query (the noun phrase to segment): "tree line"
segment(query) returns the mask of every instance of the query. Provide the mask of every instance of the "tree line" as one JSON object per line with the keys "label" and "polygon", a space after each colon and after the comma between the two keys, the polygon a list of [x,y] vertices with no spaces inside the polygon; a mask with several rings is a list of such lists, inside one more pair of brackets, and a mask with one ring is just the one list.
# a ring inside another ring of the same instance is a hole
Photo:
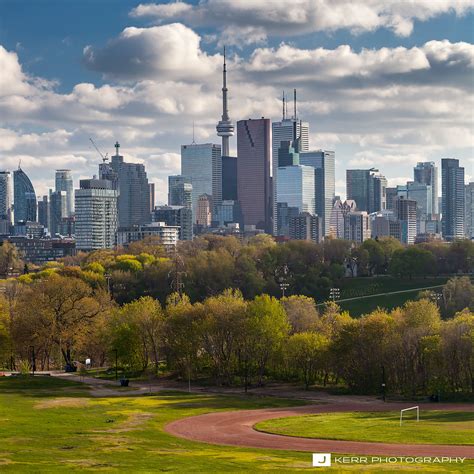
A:
{"label": "tree line", "polygon": [[388,392],[411,396],[437,394],[473,394],[474,388],[474,288],[468,277],[454,278],[443,288],[443,296],[451,305],[452,317],[442,319],[438,302],[429,291],[422,293],[419,298],[391,311],[378,309],[355,320],[331,301],[318,310],[314,299],[303,295],[293,295],[279,299],[265,293],[246,299],[240,290],[228,289],[194,302],[184,293],[176,292],[168,295],[164,304],[148,294],[122,305],[115,303],[108,288],[101,285],[101,270],[92,262],[86,271],[75,267],[49,268],[31,276],[8,281],[0,298],[0,360],[4,367],[16,366],[22,361],[31,361],[34,350],[37,369],[53,369],[92,358],[94,366],[114,365],[115,355],[120,366],[128,370],[148,371],[161,376],[165,375],[194,380],[208,380],[214,384],[242,386],[246,389],[263,384],[270,380],[296,382],[306,386],[345,387],[354,393],[379,393],[384,382]]}

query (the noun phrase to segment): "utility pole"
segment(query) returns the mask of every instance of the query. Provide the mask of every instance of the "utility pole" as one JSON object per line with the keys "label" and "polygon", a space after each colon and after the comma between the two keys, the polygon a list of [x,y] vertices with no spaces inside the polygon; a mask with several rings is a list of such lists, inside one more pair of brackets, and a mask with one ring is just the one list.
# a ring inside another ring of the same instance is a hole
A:
{"label": "utility pole", "polygon": [[186,276],[186,272],[184,270],[184,263],[182,259],[177,250],[175,250],[173,270],[168,275],[171,280],[170,286],[173,292],[177,293],[180,300],[184,293],[184,283],[182,278]]}

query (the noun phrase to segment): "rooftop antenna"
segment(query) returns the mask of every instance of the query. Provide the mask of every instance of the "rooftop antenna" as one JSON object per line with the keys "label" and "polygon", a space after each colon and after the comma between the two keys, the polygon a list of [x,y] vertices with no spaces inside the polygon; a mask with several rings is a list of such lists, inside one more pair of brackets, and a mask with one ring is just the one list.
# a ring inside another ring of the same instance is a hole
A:
{"label": "rooftop antenna", "polygon": [[116,151],[116,156],[119,156],[119,151],[120,145],[118,141],[116,141],[115,146],[114,144]]}
{"label": "rooftop antenna", "polygon": [[297,117],[297,113],[296,98],[296,87],[294,90],[294,119],[298,118]]}
{"label": "rooftop antenna", "polygon": [[19,159],[18,170],[21,170],[21,158]]}
{"label": "rooftop antenna", "polygon": [[283,89],[282,100],[282,115],[284,121],[285,119],[285,92]]}
{"label": "rooftop antenna", "polygon": [[195,144],[195,122],[193,119],[193,127],[192,140],[192,144]]}

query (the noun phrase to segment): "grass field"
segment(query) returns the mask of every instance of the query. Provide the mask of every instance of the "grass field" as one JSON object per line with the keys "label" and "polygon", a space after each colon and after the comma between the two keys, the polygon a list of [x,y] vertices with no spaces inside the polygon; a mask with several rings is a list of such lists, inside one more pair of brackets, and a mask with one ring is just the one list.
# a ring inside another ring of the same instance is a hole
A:
{"label": "grass field", "polygon": [[[27,472],[42,473],[92,471],[135,473],[140,472],[213,473],[275,472],[284,473],[307,471],[311,464],[311,453],[247,449],[212,445],[188,441],[168,435],[163,429],[165,424],[175,419],[218,410],[230,410],[295,405],[295,401],[253,397],[231,397],[215,395],[197,395],[174,392],[161,392],[157,394],[137,396],[133,392],[104,397],[93,396],[83,385],[54,378],[0,378],[0,471],[19,473]],[[374,464],[367,467],[371,472],[393,471],[393,466]],[[472,472],[474,464],[469,462],[463,465],[453,466],[452,472]],[[360,472],[360,465],[347,465],[343,471],[333,468],[326,470],[333,472]],[[430,465],[423,472],[447,472],[442,465]],[[413,466],[398,465],[397,470],[413,473]]]}
{"label": "grass field", "polygon": [[[343,310],[349,311],[352,316],[359,316],[374,310],[378,307],[383,307],[389,310],[402,305],[408,300],[416,298],[419,292],[418,288],[428,287],[438,285],[444,285],[449,278],[445,276],[441,277],[436,277],[405,279],[399,279],[388,276],[382,277],[346,278],[341,286],[340,298],[342,300],[346,298],[360,298],[349,301],[342,301],[338,303]],[[416,289],[410,292],[388,295],[383,294],[399,291],[411,290]],[[382,295],[375,297],[361,298],[364,296],[376,295],[377,293]],[[441,291],[441,288],[435,288],[434,291]]]}
{"label": "grass field", "polygon": [[340,440],[419,444],[439,444],[474,445],[474,413],[470,412],[422,411],[420,415],[420,421],[416,422],[415,413],[405,414],[406,418],[401,428],[399,422],[400,412],[332,413],[302,416],[269,420],[260,423],[255,427],[259,430],[272,433],[291,436]]}

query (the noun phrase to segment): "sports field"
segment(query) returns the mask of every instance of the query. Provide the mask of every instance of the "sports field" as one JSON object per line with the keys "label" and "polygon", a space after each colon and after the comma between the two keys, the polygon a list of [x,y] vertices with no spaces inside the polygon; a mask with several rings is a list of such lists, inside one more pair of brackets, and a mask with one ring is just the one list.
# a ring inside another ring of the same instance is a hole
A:
{"label": "sports field", "polygon": [[[306,472],[311,466],[311,453],[284,449],[262,449],[255,447],[226,446],[218,443],[194,441],[170,434],[167,427],[171,424],[197,415],[260,412],[264,409],[281,410],[297,405],[298,401],[256,396],[225,396],[214,394],[194,394],[166,391],[150,393],[138,386],[122,389],[112,385],[88,386],[81,383],[52,377],[2,377],[0,381],[0,471],[16,473],[92,472],[172,472],[181,473]],[[474,465],[470,460],[466,464],[454,466],[450,472],[472,472]],[[393,471],[393,466],[373,464],[366,468],[372,472]],[[447,472],[443,465],[431,465],[423,472]],[[343,472],[362,472],[359,465],[346,465]],[[410,465],[399,464],[396,469],[409,472],[414,468]],[[329,468],[333,472],[340,472],[339,468]]]}
{"label": "sports field", "polygon": [[422,411],[420,421],[416,422],[416,416],[414,412],[405,415],[402,426],[399,421],[400,412],[370,412],[326,413],[267,420],[257,424],[256,429],[266,432],[289,436],[339,440],[365,441],[391,443],[440,444],[447,445],[474,445],[474,412]]}

